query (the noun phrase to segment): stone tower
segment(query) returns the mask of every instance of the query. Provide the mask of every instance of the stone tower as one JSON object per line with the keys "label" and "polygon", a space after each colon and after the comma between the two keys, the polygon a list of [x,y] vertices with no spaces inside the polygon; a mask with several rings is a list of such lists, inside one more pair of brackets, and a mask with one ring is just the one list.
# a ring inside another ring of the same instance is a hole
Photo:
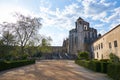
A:
{"label": "stone tower", "polygon": [[92,42],[97,39],[97,30],[93,28],[91,28],[89,27],[89,23],[85,21],[80,17],[79,17],[75,23],[75,27],[76,25],[75,29],[70,30],[69,33],[69,53],[73,54],[77,54],[79,50],[80,51],[87,51],[91,52],[91,47],[90,47]]}

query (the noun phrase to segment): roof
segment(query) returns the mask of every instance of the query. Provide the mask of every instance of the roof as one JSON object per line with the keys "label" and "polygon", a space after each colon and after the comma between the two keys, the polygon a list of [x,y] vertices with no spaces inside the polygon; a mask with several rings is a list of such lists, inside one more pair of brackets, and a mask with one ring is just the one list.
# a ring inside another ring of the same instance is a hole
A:
{"label": "roof", "polygon": [[118,24],[118,25],[106,33],[95,41],[93,43],[104,37],[104,36],[108,34],[117,28],[120,27],[120,24]]}
{"label": "roof", "polygon": [[80,16],[77,20],[83,20]]}

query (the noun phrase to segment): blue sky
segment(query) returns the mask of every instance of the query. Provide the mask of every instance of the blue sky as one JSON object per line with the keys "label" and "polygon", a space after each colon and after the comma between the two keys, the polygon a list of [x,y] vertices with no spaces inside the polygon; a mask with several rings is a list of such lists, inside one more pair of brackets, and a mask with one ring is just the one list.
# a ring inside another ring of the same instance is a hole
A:
{"label": "blue sky", "polygon": [[14,22],[15,20],[16,19],[12,17],[12,14],[14,14],[14,12],[19,12],[25,15],[28,15],[40,17],[42,18],[42,22],[43,26],[42,27],[39,31],[40,34],[44,35],[49,36],[53,39],[52,44],[54,46],[61,46],[64,39],[68,37],[69,33],[69,29],[70,30],[73,28],[75,28],[75,24],[74,24],[78,17],[82,17],[82,18],[90,23],[90,27],[96,28],[99,31],[97,32],[103,34],[111,29],[117,25],[120,24],[120,1],[118,0],[0,0],[0,23],[4,22],[2,21]]}

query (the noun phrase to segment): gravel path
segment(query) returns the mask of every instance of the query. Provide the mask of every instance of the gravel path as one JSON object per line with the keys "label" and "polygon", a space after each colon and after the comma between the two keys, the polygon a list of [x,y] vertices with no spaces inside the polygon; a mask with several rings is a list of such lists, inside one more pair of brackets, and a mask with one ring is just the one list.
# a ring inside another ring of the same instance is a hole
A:
{"label": "gravel path", "polygon": [[1,72],[0,73],[0,80],[110,80],[107,76],[106,74],[97,73],[84,68],[79,66],[78,65],[73,62],[75,61],[65,60],[45,60],[41,61],[37,61],[36,64],[26,66],[18,68],[16,68],[9,70]]}

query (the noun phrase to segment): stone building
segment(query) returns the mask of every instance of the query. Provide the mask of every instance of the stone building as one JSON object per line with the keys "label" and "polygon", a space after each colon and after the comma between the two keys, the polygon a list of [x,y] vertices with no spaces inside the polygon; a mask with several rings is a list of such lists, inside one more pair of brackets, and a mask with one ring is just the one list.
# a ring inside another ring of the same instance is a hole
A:
{"label": "stone building", "polygon": [[51,46],[51,53],[62,53],[62,46]]}
{"label": "stone building", "polygon": [[94,41],[92,46],[93,48],[94,58],[96,59],[100,59],[98,60],[103,59],[109,59],[110,52],[111,53],[112,53],[119,57],[120,59],[120,34],[119,36],[120,30],[120,24],[105,34],[95,41]]}
{"label": "stone building", "polygon": [[77,56],[78,51],[87,51],[91,52],[91,45],[93,42],[94,41],[97,39],[97,30],[93,28],[90,27],[88,22],[84,21],[83,19],[79,17],[75,23],[75,27],[76,25],[75,29],[70,30],[69,33],[69,53],[72,54],[76,54]]}
{"label": "stone building", "polygon": [[63,43],[62,47],[63,49],[62,48],[64,54],[65,53],[69,53],[69,39],[68,38],[64,40]]}

